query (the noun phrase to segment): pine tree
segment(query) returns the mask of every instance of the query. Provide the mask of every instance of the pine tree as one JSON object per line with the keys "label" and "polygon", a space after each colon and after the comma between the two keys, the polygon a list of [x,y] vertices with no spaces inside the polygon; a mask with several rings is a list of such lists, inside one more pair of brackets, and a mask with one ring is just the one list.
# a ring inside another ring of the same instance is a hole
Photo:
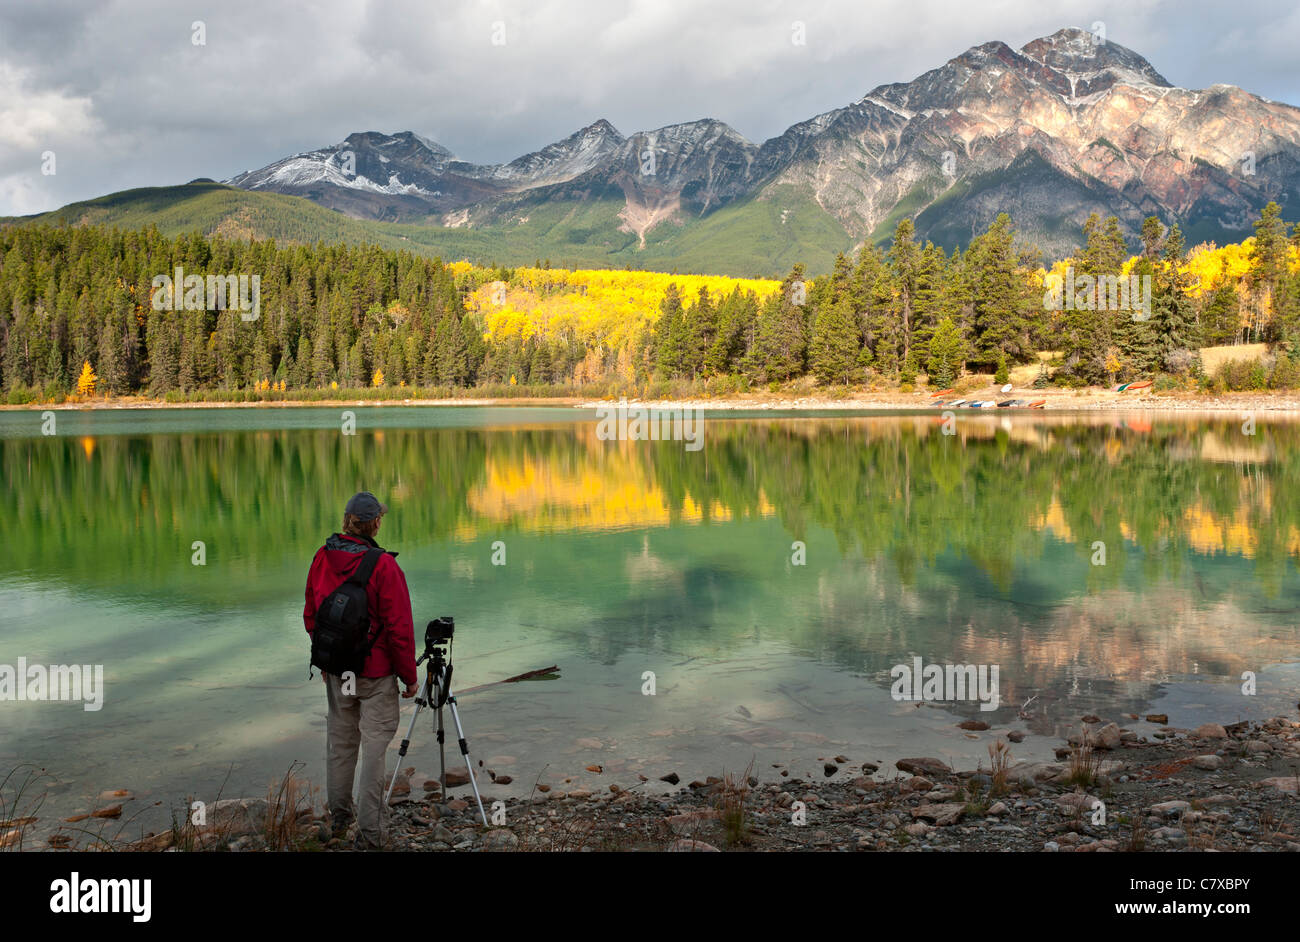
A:
{"label": "pine tree", "polygon": [[909,364],[915,318],[915,308],[920,277],[921,253],[914,240],[915,228],[911,219],[904,217],[897,225],[892,245],[887,255],[893,286],[895,301],[895,317],[897,324],[897,336],[903,361]]}
{"label": "pine tree", "polygon": [[701,287],[696,300],[685,312],[685,332],[682,371],[693,379],[705,371],[705,360],[717,337],[718,329],[718,307],[710,298],[707,287]]}
{"label": "pine tree", "polygon": [[1156,216],[1149,216],[1144,220],[1141,231],[1141,239],[1143,246],[1142,257],[1153,263],[1159,255],[1163,244],[1165,232],[1164,226]]}
{"label": "pine tree", "polygon": [[465,385],[469,372],[466,338],[459,318],[453,309],[449,309],[444,315],[439,325],[437,365],[438,382],[443,385],[460,386]]}
{"label": "pine tree", "polygon": [[848,384],[854,381],[857,369],[857,354],[861,344],[855,317],[847,296],[843,296],[823,307],[816,315],[810,359],[810,367],[822,384]]}
{"label": "pine tree", "polygon": [[1004,385],[1009,382],[1009,371],[1005,354],[1001,354],[998,359],[996,370],[994,376],[994,383],[1000,385]]}
{"label": "pine tree", "polygon": [[1263,209],[1260,218],[1253,224],[1255,236],[1250,258],[1249,276],[1255,308],[1253,327],[1255,338],[1271,341],[1279,340],[1289,328],[1293,328],[1297,313],[1290,309],[1287,227],[1280,214],[1280,206],[1271,200]]}
{"label": "pine tree", "polygon": [[166,321],[164,312],[151,310],[148,319],[146,335],[147,358],[149,365],[149,391],[152,396],[160,398],[178,387],[178,364],[176,346],[176,336],[171,325]]}
{"label": "pine tree", "polygon": [[944,317],[939,323],[930,340],[926,369],[931,386],[947,387],[957,379],[964,365],[966,356],[966,344],[959,328],[951,317]]}
{"label": "pine tree", "polygon": [[687,341],[687,333],[681,296],[675,283],[669,285],[660,306],[660,317],[656,326],[657,341],[656,362],[658,372],[665,377],[674,378],[682,374],[684,366]]}
{"label": "pine tree", "polygon": [[544,342],[538,342],[534,350],[529,371],[529,382],[536,384],[548,384],[552,382],[552,362],[548,345]]}
{"label": "pine tree", "polygon": [[115,313],[111,310],[100,333],[99,354],[99,386],[109,396],[119,395],[124,389],[127,382],[120,349],[122,327],[116,321]]}
{"label": "pine tree", "polygon": [[1002,212],[990,225],[988,230],[975,238],[966,254],[964,279],[969,292],[974,350],[973,359],[979,363],[994,365],[1004,358],[1014,361],[1027,360],[1030,352],[1028,321],[1030,311],[1038,299],[1032,293],[1025,273],[1030,264],[1015,247],[1015,233],[1008,215]]}
{"label": "pine tree", "polygon": [[1189,290],[1189,278],[1180,270],[1185,261],[1182,235],[1178,225],[1174,224],[1166,235],[1163,262],[1157,270],[1152,292],[1152,317],[1158,364],[1171,373],[1186,372],[1199,345]]}
{"label": "pine tree", "polygon": [[766,382],[783,382],[804,373],[806,352],[805,317],[802,307],[795,303],[803,296],[803,265],[797,265],[783,283],[781,290],[769,295],[759,313],[755,342],[746,361],[745,368],[747,373]]}

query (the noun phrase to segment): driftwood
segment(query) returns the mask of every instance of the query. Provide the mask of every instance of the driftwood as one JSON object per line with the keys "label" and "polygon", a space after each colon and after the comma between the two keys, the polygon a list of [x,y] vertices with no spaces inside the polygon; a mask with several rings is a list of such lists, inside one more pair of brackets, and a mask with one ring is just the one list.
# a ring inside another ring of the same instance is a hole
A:
{"label": "driftwood", "polygon": [[513,683],[541,676],[558,673],[558,666],[553,665],[546,668],[530,671],[502,680],[455,691],[457,697],[504,684]]}

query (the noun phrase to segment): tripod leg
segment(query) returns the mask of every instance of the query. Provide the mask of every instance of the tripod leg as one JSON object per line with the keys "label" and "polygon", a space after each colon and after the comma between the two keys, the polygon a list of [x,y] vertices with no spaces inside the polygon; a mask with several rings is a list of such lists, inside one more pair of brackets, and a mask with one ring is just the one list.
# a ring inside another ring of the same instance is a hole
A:
{"label": "tripod leg", "polygon": [[439,748],[441,801],[445,802],[447,798],[446,768],[445,761],[445,737],[443,711],[443,703],[441,699],[441,684],[435,684],[432,703],[436,704],[436,737]]}
{"label": "tripod leg", "polygon": [[[402,766],[402,760],[406,756],[414,728],[419,715],[426,702],[425,699],[416,698],[416,708],[411,718],[408,728],[399,748],[398,759],[394,773],[384,798],[385,807],[390,799]],[[421,692],[427,694],[428,682],[426,679],[426,690]]]}
{"label": "tripod leg", "polygon": [[479,811],[485,827],[489,825],[478,788],[467,743],[461,723],[455,696],[448,695],[447,701],[450,707],[452,718],[456,729],[460,751],[465,761],[471,784]]}

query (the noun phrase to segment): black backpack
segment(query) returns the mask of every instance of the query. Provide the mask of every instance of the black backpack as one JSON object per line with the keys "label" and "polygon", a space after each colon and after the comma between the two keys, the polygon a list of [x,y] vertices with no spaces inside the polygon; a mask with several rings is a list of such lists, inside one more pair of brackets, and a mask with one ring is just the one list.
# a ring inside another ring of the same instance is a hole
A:
{"label": "black backpack", "polygon": [[350,670],[355,677],[360,675],[376,637],[370,637],[371,622],[369,616],[366,586],[384,550],[370,548],[351,576],[322,601],[315,616],[315,625],[311,635],[311,665],[338,677]]}

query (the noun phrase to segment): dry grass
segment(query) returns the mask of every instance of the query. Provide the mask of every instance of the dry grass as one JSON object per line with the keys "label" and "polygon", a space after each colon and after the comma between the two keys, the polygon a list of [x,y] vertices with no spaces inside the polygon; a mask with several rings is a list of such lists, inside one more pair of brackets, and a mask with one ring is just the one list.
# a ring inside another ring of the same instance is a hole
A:
{"label": "dry grass", "polygon": [[1085,725],[1081,729],[1080,744],[1071,747],[1069,769],[1064,781],[1066,783],[1086,787],[1094,786],[1098,781],[1101,758],[1088,742],[1088,731]]}
{"label": "dry grass", "polygon": [[1145,820],[1140,811],[1135,813],[1132,817],[1122,816],[1118,819],[1121,825],[1127,824],[1129,833],[1127,842],[1124,849],[1130,852],[1142,852],[1146,845],[1146,825]]}
{"label": "dry grass", "polygon": [[1252,361],[1262,359],[1267,352],[1267,344],[1253,344],[1229,345],[1202,348],[1200,352],[1203,366],[1206,373],[1213,375],[1223,363],[1235,360]]}
{"label": "dry grass", "polygon": [[19,766],[10,770],[0,782],[0,851],[22,851],[28,827],[38,820],[38,813],[47,795],[40,781],[48,777],[43,771],[31,766]]}
{"label": "dry grass", "polygon": [[726,842],[729,846],[733,846],[750,843],[748,814],[746,806],[751,790],[749,782],[753,775],[755,759],[751,759],[744,772],[739,775],[724,772],[721,788],[714,803]]}
{"label": "dry grass", "polygon": [[1000,797],[1007,794],[1009,790],[1008,779],[1009,772],[1012,765],[1012,754],[1008,743],[1004,740],[998,740],[987,747],[990,759],[990,774],[991,778],[990,795],[994,797]]}
{"label": "dry grass", "polygon": [[268,850],[278,851],[303,849],[303,837],[300,831],[300,822],[313,819],[315,813],[316,797],[320,791],[295,775],[302,763],[294,763],[289,768],[280,783],[269,787],[267,801],[268,806],[264,830]]}

